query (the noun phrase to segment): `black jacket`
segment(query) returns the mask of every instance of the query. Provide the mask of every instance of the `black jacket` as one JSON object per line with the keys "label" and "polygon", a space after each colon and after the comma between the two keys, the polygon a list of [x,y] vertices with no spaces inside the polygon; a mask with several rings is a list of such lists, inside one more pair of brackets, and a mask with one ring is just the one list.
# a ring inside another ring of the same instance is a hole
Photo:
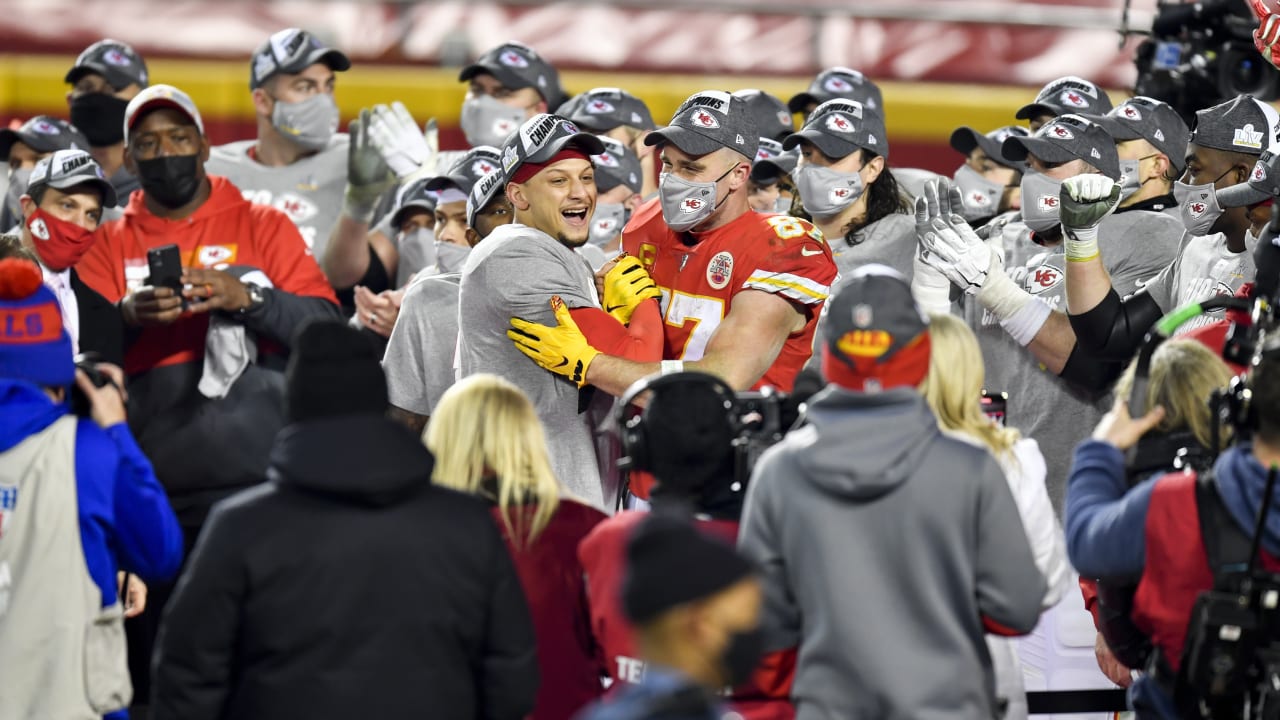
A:
{"label": "black jacket", "polygon": [[434,460],[407,429],[380,416],[347,416],[289,425],[275,439],[267,482],[216,505],[165,613],[153,662],[153,720],[292,718],[350,720],[354,718],[518,719],[533,709],[538,679],[533,628],[515,568],[484,502],[428,483]]}
{"label": "black jacket", "polygon": [[79,317],[79,348],[81,352],[97,352],[104,361],[123,367],[124,361],[124,325],[119,309],[100,294],[83,283],[73,268],[70,273],[71,288],[76,298]]}

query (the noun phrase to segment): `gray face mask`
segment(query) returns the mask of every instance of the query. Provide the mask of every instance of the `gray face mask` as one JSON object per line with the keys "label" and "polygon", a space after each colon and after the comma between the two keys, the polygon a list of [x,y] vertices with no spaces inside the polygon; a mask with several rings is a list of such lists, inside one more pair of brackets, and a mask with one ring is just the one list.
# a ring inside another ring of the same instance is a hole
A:
{"label": "gray face mask", "polygon": [[967,164],[962,164],[953,176],[955,186],[961,191],[962,205],[960,213],[965,220],[970,223],[997,215],[1004,187],[990,180]]}
{"label": "gray face mask", "polygon": [[665,223],[675,232],[686,232],[708,219],[723,200],[716,200],[718,182],[739,166],[733,165],[714,181],[704,182],[695,182],[686,180],[672,173],[663,173],[660,178],[658,192]]}
{"label": "gray face mask", "polygon": [[814,218],[829,218],[837,215],[849,207],[861,197],[865,191],[865,185],[859,173],[850,173],[810,164],[805,164],[797,167],[791,174],[805,208]]}
{"label": "gray face mask", "polygon": [[429,228],[418,228],[410,232],[400,234],[398,249],[401,258],[400,265],[409,268],[413,272],[430,267],[436,263],[436,252],[433,231]]}
{"label": "gray face mask", "polygon": [[524,109],[510,106],[489,95],[467,98],[462,105],[460,125],[469,144],[473,147],[487,145],[500,148],[508,136],[520,127],[525,118],[526,113]]}
{"label": "gray face mask", "polygon": [[332,95],[325,93],[319,93],[303,101],[288,104],[277,99],[272,114],[272,125],[285,137],[303,149],[311,151],[317,151],[326,148],[339,126],[339,110]]}
{"label": "gray face mask", "polygon": [[437,240],[434,242],[436,257],[436,266],[440,273],[460,273],[472,248],[453,243]]}
{"label": "gray face mask", "polygon": [[1036,171],[1027,171],[1021,181],[1021,211],[1024,222],[1034,232],[1047,232],[1060,225],[1060,196],[1061,182]]}
{"label": "gray face mask", "polygon": [[626,223],[628,213],[624,205],[617,203],[597,203],[589,230],[589,243],[601,247],[607,245],[618,237]]}
{"label": "gray face mask", "polygon": [[1119,182],[1121,188],[1120,201],[1125,200],[1141,189],[1144,183],[1140,178],[1140,165],[1141,161],[1155,156],[1155,154],[1132,160],[1119,160],[1121,176]]}
{"label": "gray face mask", "polygon": [[791,210],[793,202],[793,198],[780,196],[775,202],[775,207],[773,211],[778,214],[788,214]]}
{"label": "gray face mask", "polygon": [[1178,181],[1174,183],[1173,193],[1178,202],[1182,221],[1188,233],[1194,236],[1209,235],[1212,227],[1224,212],[1217,200],[1214,183],[1191,185]]}
{"label": "gray face mask", "polygon": [[29,183],[33,168],[22,168],[20,169],[12,169],[9,174],[9,183],[5,200],[6,205],[15,221],[21,221],[23,214],[20,199],[26,192]]}

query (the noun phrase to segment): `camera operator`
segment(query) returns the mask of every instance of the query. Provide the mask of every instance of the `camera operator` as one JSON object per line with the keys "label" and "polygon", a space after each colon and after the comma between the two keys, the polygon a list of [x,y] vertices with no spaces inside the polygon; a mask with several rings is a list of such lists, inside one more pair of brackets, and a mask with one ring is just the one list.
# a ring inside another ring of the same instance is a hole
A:
{"label": "camera operator", "polygon": [[[1124,452],[1165,419],[1167,410],[1158,405],[1140,419],[1131,418],[1123,396],[1095,430],[1094,438],[1076,449],[1076,463],[1069,482],[1066,524],[1069,557],[1083,575],[1110,578],[1139,577],[1132,618],[1136,626],[1148,635],[1158,657],[1149,664],[1156,672],[1135,682],[1130,692],[1130,704],[1143,717],[1179,718],[1172,691],[1183,663],[1183,647],[1196,598],[1213,587],[1217,569],[1209,564],[1201,518],[1207,509],[1198,500],[1198,473],[1191,471],[1159,475],[1130,490],[1125,475]],[[1250,373],[1253,438],[1223,452],[1212,468],[1211,496],[1230,520],[1228,528],[1210,529],[1212,536],[1235,530],[1250,536],[1260,510],[1268,468],[1280,463],[1280,344],[1272,341]],[[1262,538],[1263,564],[1272,571],[1280,565],[1280,515],[1274,511],[1275,500]]]}
{"label": "camera operator", "polygon": [[[138,573],[148,582],[166,580],[176,574],[182,555],[182,534],[164,492],[127,427],[120,369],[106,364],[77,370],[55,294],[43,285],[41,271],[34,263],[12,257],[0,262],[0,357],[0,667],[4,667],[3,717],[93,717],[123,709],[133,693],[125,660],[124,610],[117,586],[117,569]],[[74,387],[86,396],[89,417],[76,418],[67,404]]]}

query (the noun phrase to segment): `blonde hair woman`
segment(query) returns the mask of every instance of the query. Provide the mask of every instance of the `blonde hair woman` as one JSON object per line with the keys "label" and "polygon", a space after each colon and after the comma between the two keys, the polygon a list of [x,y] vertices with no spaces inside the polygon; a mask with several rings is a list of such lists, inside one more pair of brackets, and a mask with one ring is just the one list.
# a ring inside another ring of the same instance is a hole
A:
{"label": "blonde hair woman", "polygon": [[[1037,565],[1049,585],[1041,607],[1047,609],[1058,603],[1069,585],[1071,571],[1066,558],[1064,534],[1054,513],[1045,485],[1046,466],[1038,445],[1033,439],[1023,438],[1017,430],[999,426],[983,413],[979,400],[985,381],[985,369],[976,337],[963,321],[950,315],[935,315],[931,317],[929,332],[932,345],[929,372],[920,390],[937,417],[940,428],[951,435],[989,449],[1003,469],[1019,511]],[[1009,701],[1005,719],[1026,718],[1027,708],[1021,667],[1014,639],[988,636],[987,640],[995,670],[998,696]]]}
{"label": "blonde hair woman", "polygon": [[[1165,416],[1153,431],[1157,433],[1189,430],[1204,449],[1211,449],[1213,416],[1207,401],[1214,389],[1224,388],[1230,383],[1233,373],[1220,356],[1198,341],[1191,339],[1173,339],[1162,343],[1152,355],[1146,397],[1146,408],[1161,406],[1165,409]],[[1128,397],[1131,392],[1136,365],[1136,359],[1126,369],[1115,387],[1117,396]],[[1230,436],[1223,432],[1219,440],[1219,451],[1226,446]]]}
{"label": "blonde hair woman", "polygon": [[493,374],[476,374],[461,380],[444,393],[423,434],[425,444],[435,457],[432,482],[481,497],[493,504],[493,514],[508,545],[529,604],[535,630],[541,680],[532,719],[549,720],[571,717],[601,694],[598,652],[592,635],[581,630],[590,627],[584,573],[576,551],[579,543],[605,516],[597,510],[566,496],[551,469],[543,427],[530,400],[515,385]]}

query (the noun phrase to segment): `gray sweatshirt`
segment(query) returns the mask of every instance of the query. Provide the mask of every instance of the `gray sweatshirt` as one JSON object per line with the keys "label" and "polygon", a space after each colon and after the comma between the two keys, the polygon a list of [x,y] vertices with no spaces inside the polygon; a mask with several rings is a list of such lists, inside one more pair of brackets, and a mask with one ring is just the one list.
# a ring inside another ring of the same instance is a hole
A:
{"label": "gray sweatshirt", "polygon": [[996,716],[993,670],[983,633],[1024,634],[1035,628],[1047,584],[1036,566],[1016,506],[1000,467],[987,451],[941,434],[922,396],[909,388],[869,395],[828,387],[810,404],[807,426],[791,433],[761,458],[749,484],[739,540],[740,549],[762,568],[769,649],[800,648],[793,692],[798,720],[942,718],[992,718]]}

